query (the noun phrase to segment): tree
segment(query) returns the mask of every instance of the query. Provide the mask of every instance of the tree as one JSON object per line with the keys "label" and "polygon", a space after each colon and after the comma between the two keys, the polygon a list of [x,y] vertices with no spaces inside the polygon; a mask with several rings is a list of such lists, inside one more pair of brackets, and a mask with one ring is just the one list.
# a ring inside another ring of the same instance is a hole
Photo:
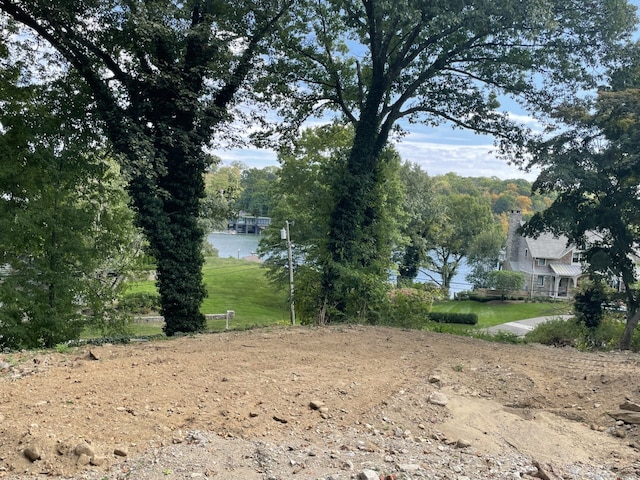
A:
{"label": "tree", "polygon": [[621,284],[627,307],[625,330],[620,340],[620,349],[629,349],[633,333],[640,319],[640,292],[637,286],[636,266],[633,259],[638,257],[637,247],[640,242],[640,150],[640,52],[637,45],[631,48],[628,65],[612,73],[610,86],[599,91],[595,105],[584,103],[567,104],[558,110],[558,116],[569,126],[563,133],[531,146],[533,164],[540,166],[542,170],[533,188],[541,192],[555,191],[558,196],[545,212],[535,214],[525,226],[524,233],[532,236],[544,231],[566,235],[569,241],[583,250],[592,276],[618,280]]}
{"label": "tree", "polygon": [[468,255],[471,247],[482,232],[495,229],[493,217],[487,203],[480,198],[471,197],[467,195],[454,194],[441,199],[443,214],[438,223],[432,230],[430,241],[432,248],[427,257],[427,266],[441,276],[441,286],[448,289],[462,259]]}
{"label": "tree", "polygon": [[[348,150],[352,140],[353,129],[334,123],[323,126],[303,130],[298,138],[289,148],[281,150],[278,157],[281,166],[278,181],[274,186],[274,200],[271,227],[266,231],[260,243],[260,253],[266,255],[270,278],[284,286],[286,279],[286,265],[285,244],[280,238],[280,229],[289,221],[294,257],[296,261],[296,311],[308,322],[323,323],[335,313],[328,312],[324,297],[319,294],[322,277],[322,266],[330,254],[327,236],[331,212],[335,201],[332,185],[343,176]],[[401,201],[401,186],[397,176],[399,157],[391,148],[385,152],[386,166],[380,174],[385,180],[385,187],[376,192],[380,222],[374,227],[387,230],[385,235],[372,231],[372,240],[386,236],[390,240],[379,249],[383,253],[378,262],[371,262],[369,269],[353,272],[353,276],[345,274],[336,288],[344,289],[345,309],[350,313],[364,317],[364,312],[376,311],[386,299],[386,282],[379,282],[378,269],[388,267],[392,249],[398,242],[398,223],[402,217],[400,209]],[[363,295],[361,286],[368,282],[368,290]],[[361,245],[365,250],[369,245]]]}
{"label": "tree", "polygon": [[273,197],[270,191],[278,177],[277,167],[266,167],[262,169],[254,168],[243,170],[240,183],[241,191],[236,206],[238,210],[242,210],[254,216],[269,216]]}
{"label": "tree", "polygon": [[219,231],[228,229],[228,220],[234,217],[237,213],[236,201],[240,193],[240,180],[241,170],[246,168],[242,163],[235,163],[229,166],[222,167],[218,167],[219,159],[216,160],[211,162],[211,171],[207,172],[205,179],[206,187],[205,192],[206,194],[201,203],[201,211],[200,220],[203,230],[208,233],[218,230]]}
{"label": "tree", "polygon": [[502,299],[504,301],[506,295],[512,292],[520,291],[524,288],[525,280],[524,274],[522,272],[518,272],[505,270],[491,271],[487,277],[487,287],[499,291]]}
{"label": "tree", "polygon": [[609,298],[609,292],[602,278],[598,278],[594,281],[584,281],[579,285],[579,289],[574,295],[574,310],[578,321],[584,324],[587,328],[594,329],[599,326],[604,315],[604,310],[603,306]]}
{"label": "tree", "polygon": [[17,348],[49,348],[59,343],[78,338],[83,328],[91,324],[107,333],[122,332],[125,319],[114,309],[114,302],[120,292],[121,282],[130,270],[135,259],[133,217],[118,169],[108,151],[102,148],[90,125],[78,121],[80,114],[84,114],[84,101],[70,101],[75,83],[73,78],[65,78],[53,85],[22,87],[17,74],[12,85],[4,83],[0,96],[3,106],[0,116],[0,229],[0,263],[7,274],[0,279],[0,347]]}
{"label": "tree", "polygon": [[[504,148],[522,146],[527,129],[499,110],[498,97],[514,97],[520,104],[540,114],[547,112],[556,101],[592,85],[595,59],[607,58],[619,44],[629,37],[634,25],[633,6],[619,0],[557,2],[500,0],[489,2],[481,1],[425,2],[413,0],[322,0],[306,6],[298,15],[297,32],[287,31],[281,40],[288,65],[274,64],[274,75],[291,81],[285,85],[270,78],[270,97],[284,105],[282,112],[295,123],[311,113],[320,114],[332,108],[354,127],[354,134],[342,178],[333,188],[336,200],[330,218],[328,236],[329,256],[324,260],[322,287],[327,304],[339,311],[344,309],[343,289],[337,288],[341,275],[368,269],[383,256],[376,246],[386,245],[386,241],[372,236],[372,229],[380,220],[375,204],[376,194],[382,186],[381,172],[385,161],[382,154],[399,120],[435,125],[447,122],[455,126],[495,136]],[[386,269],[379,269],[380,282],[384,280]]]}
{"label": "tree", "polygon": [[428,252],[431,247],[430,241],[432,228],[436,225],[439,216],[442,212],[442,207],[436,197],[433,179],[416,164],[404,163],[399,170],[400,177],[404,186],[404,202],[403,209],[408,220],[400,230],[406,239],[406,242],[398,252],[398,285],[412,283],[417,276],[421,267],[425,264]]}
{"label": "tree", "polygon": [[203,228],[197,221],[205,192],[204,177],[208,158],[202,151],[232,116],[230,108],[253,70],[255,59],[268,49],[267,38],[288,7],[288,0],[230,2],[203,0],[180,2],[169,0],[146,1],[138,0],[86,0],[79,9],[78,2],[65,0],[54,2],[23,0],[0,0],[5,36],[16,32],[8,18],[30,30],[9,38],[17,42],[31,42],[34,35],[47,42],[65,61],[60,60],[49,49],[36,65],[49,65],[48,73],[74,68],[95,100],[88,114],[101,120],[104,133],[121,157],[138,224],[143,229],[157,263],[157,282],[167,335],[201,330],[205,323],[199,309],[206,292],[201,278]]}
{"label": "tree", "polygon": [[466,276],[466,280],[472,284],[473,288],[481,288],[488,287],[488,276],[497,266],[499,261],[499,257],[505,243],[505,236],[500,224],[494,223],[493,227],[481,232],[473,238],[467,251],[466,262],[470,269],[470,273]]}

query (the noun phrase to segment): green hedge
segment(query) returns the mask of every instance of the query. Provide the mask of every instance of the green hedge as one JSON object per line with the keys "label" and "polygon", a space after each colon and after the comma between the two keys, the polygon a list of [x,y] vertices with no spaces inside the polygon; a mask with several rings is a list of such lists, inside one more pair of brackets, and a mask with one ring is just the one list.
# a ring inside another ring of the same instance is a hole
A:
{"label": "green hedge", "polygon": [[119,308],[124,311],[131,314],[147,314],[153,311],[158,311],[160,308],[160,298],[157,293],[137,292],[124,295],[119,302]]}
{"label": "green hedge", "polygon": [[463,324],[472,325],[476,325],[478,322],[478,315],[475,313],[461,313],[439,312],[431,312],[428,317],[433,321],[440,323]]}

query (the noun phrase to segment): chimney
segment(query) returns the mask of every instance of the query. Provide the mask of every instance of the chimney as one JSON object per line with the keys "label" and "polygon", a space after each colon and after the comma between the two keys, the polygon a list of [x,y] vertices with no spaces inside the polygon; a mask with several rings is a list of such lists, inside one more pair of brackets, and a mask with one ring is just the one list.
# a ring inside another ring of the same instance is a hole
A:
{"label": "chimney", "polygon": [[521,226],[522,220],[522,214],[521,210],[514,209],[509,212],[509,217],[506,246],[506,258],[507,262],[518,261],[519,253],[519,239],[516,233],[517,229]]}

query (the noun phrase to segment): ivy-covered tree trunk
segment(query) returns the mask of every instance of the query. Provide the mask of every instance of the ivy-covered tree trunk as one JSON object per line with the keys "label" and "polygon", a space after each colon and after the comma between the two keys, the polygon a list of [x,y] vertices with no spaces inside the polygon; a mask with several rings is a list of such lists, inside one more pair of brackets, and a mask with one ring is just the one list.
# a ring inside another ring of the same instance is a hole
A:
{"label": "ivy-covered tree trunk", "polygon": [[338,184],[334,186],[336,201],[330,217],[328,246],[329,261],[324,267],[322,282],[323,298],[329,316],[328,320],[341,320],[344,315],[366,317],[374,293],[366,286],[381,281],[389,265],[390,258],[382,258],[386,255],[384,246],[388,243],[386,227],[380,224],[385,215],[379,197],[383,167],[381,154],[386,144],[386,134],[381,134],[377,116],[363,114],[362,119],[356,126],[353,145],[350,151],[343,177]]}
{"label": "ivy-covered tree trunk", "polygon": [[156,261],[157,273],[157,285],[161,302],[161,312],[165,318],[164,332],[170,336],[179,332],[192,332],[202,330],[205,325],[204,315],[200,313],[200,305],[207,294],[202,279],[203,257],[201,251],[203,232],[197,220],[200,197],[204,196],[203,166],[199,164],[201,159],[199,155],[186,159],[184,152],[173,152],[166,166],[166,174],[158,180],[158,185],[152,185],[147,177],[139,176],[131,182],[129,190],[138,211],[138,222],[144,230]]}

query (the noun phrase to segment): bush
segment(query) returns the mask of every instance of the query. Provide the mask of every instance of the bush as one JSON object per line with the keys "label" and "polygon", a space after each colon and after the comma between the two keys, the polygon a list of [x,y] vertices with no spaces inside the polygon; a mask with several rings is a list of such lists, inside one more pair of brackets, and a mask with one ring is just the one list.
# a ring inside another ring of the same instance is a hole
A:
{"label": "bush", "polygon": [[478,315],[474,313],[461,313],[439,312],[431,312],[429,315],[430,319],[435,322],[442,323],[458,324],[475,325],[478,323]]}
{"label": "bush", "polygon": [[537,325],[534,329],[525,335],[525,339],[530,342],[541,343],[541,344],[561,347],[562,346],[577,346],[580,340],[584,335],[584,327],[578,324],[575,319],[564,320],[562,319],[555,319]]}
{"label": "bush", "polygon": [[602,304],[608,300],[608,294],[607,289],[603,282],[590,280],[581,284],[579,289],[574,295],[574,310],[579,321],[589,328],[597,328],[602,320],[604,312]]}
{"label": "bush", "polygon": [[431,310],[434,298],[433,292],[427,289],[417,288],[404,288],[393,290],[390,294],[389,312],[386,316],[386,323],[393,325],[410,328],[417,328],[421,327]]}
{"label": "bush", "polygon": [[126,294],[119,300],[119,308],[124,311],[133,314],[147,314],[153,311],[158,311],[160,308],[160,299],[159,295],[155,293],[138,292],[136,293]]}

